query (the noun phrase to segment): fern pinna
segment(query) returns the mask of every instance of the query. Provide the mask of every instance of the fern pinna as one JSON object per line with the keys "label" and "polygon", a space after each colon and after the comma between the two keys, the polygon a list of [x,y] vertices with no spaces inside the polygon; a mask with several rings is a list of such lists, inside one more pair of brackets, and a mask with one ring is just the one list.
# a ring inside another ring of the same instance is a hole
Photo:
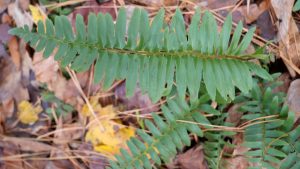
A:
{"label": "fern pinna", "polygon": [[[250,29],[242,39],[243,24],[239,23],[231,37],[232,25],[232,19],[231,14],[227,17],[219,34],[217,27],[217,23],[212,14],[206,11],[201,18],[201,12],[197,10],[187,31],[181,10],[177,10],[169,24],[164,23],[164,9],[160,10],[151,22],[145,9],[135,9],[127,27],[125,9],[121,8],[115,23],[109,14],[89,14],[87,26],[80,14],[76,18],[76,32],[72,32],[72,27],[66,16],[56,16],[54,24],[48,18],[45,23],[39,21],[36,32],[31,32],[27,25],[23,28],[14,28],[9,32],[22,38],[27,42],[37,51],[43,51],[46,58],[55,53],[54,58],[63,66],[69,66],[76,71],[86,71],[95,63],[94,78],[95,83],[102,81],[105,90],[117,79],[126,79],[126,95],[132,96],[138,82],[143,93],[147,93],[154,102],[169,94],[175,87],[178,94],[177,101],[168,99],[167,105],[162,106],[163,117],[153,114],[154,123],[148,120],[144,121],[151,134],[151,136],[141,129],[137,132],[141,139],[133,138],[128,142],[129,152],[122,149],[120,155],[116,155],[117,161],[111,161],[110,168],[118,169],[143,168],[152,168],[153,163],[161,165],[161,161],[167,162],[183,147],[190,144],[189,131],[203,138],[203,131],[197,124],[183,123],[178,121],[190,121],[210,125],[210,121],[200,112],[217,115],[221,113],[207,104],[209,100],[234,100],[236,87],[243,93],[247,93],[253,86],[252,74],[255,74],[265,79],[273,79],[263,68],[247,60],[256,58],[263,59],[267,56],[259,52],[252,54],[244,54],[251,41],[255,28]],[[210,157],[210,153],[206,153],[207,157],[216,161],[216,156]],[[190,103],[184,100],[188,94]],[[210,141],[209,134],[205,137]],[[59,49],[53,53],[55,48]],[[215,143],[215,147],[220,145]]]}
{"label": "fern pinna", "polygon": [[[284,97],[283,93],[276,93],[271,91],[280,84],[276,83],[269,85],[265,83],[262,88],[256,83],[251,93],[238,97],[236,101],[244,104],[239,108],[244,114],[242,118],[248,121],[254,121],[251,125],[245,129],[244,136],[244,146],[245,146],[251,149],[244,154],[249,157],[249,162],[253,163],[254,165],[253,169],[260,169],[264,168],[271,169],[279,168],[286,169],[294,165],[286,162],[292,158],[290,153],[295,153],[290,149],[294,149],[294,145],[297,139],[300,136],[299,129],[292,130],[295,118],[295,114],[293,112],[289,112],[288,106],[284,104]],[[296,132],[297,134],[292,134]]]}
{"label": "fern pinna", "polygon": [[208,93],[214,101],[218,94],[225,99],[233,99],[235,95],[235,86],[243,92],[248,92],[252,86],[252,72],[267,79],[271,78],[263,69],[247,60],[255,58],[262,58],[266,56],[257,52],[251,55],[243,55],[251,41],[255,28],[250,29],[242,40],[242,23],[240,22],[234,32],[231,42],[232,16],[228,16],[220,33],[218,33],[216,20],[210,12],[205,12],[200,24],[201,15],[199,11],[194,14],[188,33],[185,28],[185,24],[181,11],[177,10],[169,25],[164,24],[164,9],[159,11],[150,24],[147,12],[142,9],[135,9],[133,13],[127,29],[126,28],[126,14],[125,9],[121,7],[115,25],[110,14],[89,14],[87,27],[81,15],[77,15],[76,22],[76,33],[73,33],[71,24],[65,16],[59,16],[55,18],[54,26],[51,20],[47,19],[45,25],[39,21],[37,33],[29,31],[28,27],[11,29],[10,33],[21,37],[38,51],[44,50],[44,56],[49,57],[57,46],[58,50],[53,57],[60,62],[63,67],[69,65],[76,71],[86,71],[96,60],[94,78],[95,82],[103,81],[103,85],[106,90],[117,79],[126,79],[126,94],[131,97],[138,81],[143,93],[147,93],[154,102],[158,101],[161,97],[169,94],[175,82],[179,97],[184,98],[187,92],[194,103],[197,99],[202,81]]}

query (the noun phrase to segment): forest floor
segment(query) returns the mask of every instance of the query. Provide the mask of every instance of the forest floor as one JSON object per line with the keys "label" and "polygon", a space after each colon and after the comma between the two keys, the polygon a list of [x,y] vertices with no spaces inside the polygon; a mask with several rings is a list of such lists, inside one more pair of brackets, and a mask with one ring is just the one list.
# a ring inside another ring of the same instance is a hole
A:
{"label": "forest floor", "polygon": [[[77,73],[63,68],[51,57],[44,59],[41,52],[36,52],[22,40],[7,33],[12,28],[27,25],[31,28],[35,28],[38,21],[48,18],[52,19],[58,15],[66,15],[74,27],[76,15],[81,13],[86,21],[90,12],[99,13],[110,13],[115,20],[120,6],[125,6],[129,17],[135,7],[141,7],[146,9],[151,17],[155,15],[160,8],[165,8],[166,12],[165,20],[169,21],[177,7],[183,11],[185,21],[188,26],[197,6],[203,11],[207,10],[211,11],[217,20],[220,30],[227,14],[232,12],[234,24],[243,21],[245,33],[250,27],[256,26],[255,36],[247,52],[252,53],[256,48],[266,46],[266,50],[273,58],[267,67],[271,73],[280,72],[279,80],[284,82],[278,90],[287,94],[286,102],[292,111],[296,112],[296,117],[300,118],[300,82],[299,77],[300,69],[300,13],[293,11],[294,0],[66,0],[62,2],[58,0],[0,0],[0,169],[7,169],[99,169],[103,169],[114,154],[118,153],[120,148],[126,148],[126,140],[135,135],[135,131],[142,122],[141,117],[147,117],[150,112],[160,111],[159,105],[164,103],[162,99],[159,103],[152,103],[148,96],[141,94],[141,90],[137,88],[132,98],[125,98],[125,81],[115,81],[110,90],[102,91],[101,84],[92,84],[93,70]],[[165,168],[173,169],[177,168],[188,169],[203,169],[207,168],[200,142],[196,138],[192,146],[184,148]],[[100,121],[108,132],[99,132],[99,127],[88,118],[89,109],[86,103],[86,98],[99,115],[108,115]],[[245,169],[249,166],[248,161],[242,157],[227,159],[230,164],[229,168]],[[238,154],[245,149],[238,147],[232,151]],[[242,143],[240,135],[236,135],[236,143]],[[233,108],[229,107],[228,111],[237,111]]]}

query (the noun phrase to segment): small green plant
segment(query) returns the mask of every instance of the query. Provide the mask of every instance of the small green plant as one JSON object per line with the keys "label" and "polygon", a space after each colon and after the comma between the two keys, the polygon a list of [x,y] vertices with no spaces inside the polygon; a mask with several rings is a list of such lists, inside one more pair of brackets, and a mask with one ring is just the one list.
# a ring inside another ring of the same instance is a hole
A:
{"label": "small green plant", "polygon": [[[252,39],[255,28],[250,29],[242,38],[243,24],[239,22],[231,37],[232,27],[232,19],[231,14],[227,17],[219,34],[216,21],[211,13],[206,11],[203,15],[197,10],[187,31],[181,10],[177,10],[170,23],[164,23],[164,10],[160,10],[150,23],[146,10],[135,9],[132,16],[127,29],[125,8],[121,8],[115,23],[109,14],[89,14],[87,26],[84,24],[83,17],[79,15],[76,18],[76,33],[72,31],[71,24],[65,16],[57,16],[54,23],[50,20],[46,20],[46,24],[38,22],[38,32],[31,32],[28,27],[11,29],[11,34],[17,35],[22,38],[38,51],[43,51],[45,57],[49,57],[57,46],[58,50],[54,57],[63,67],[67,66],[76,71],[85,71],[95,64],[94,79],[96,83],[101,81],[105,90],[110,87],[114,80],[121,79],[126,79],[126,93],[128,97],[132,96],[138,82],[143,93],[147,93],[155,103],[163,97],[167,98],[167,103],[161,107],[162,115],[152,114],[153,121],[145,119],[144,123],[150,133],[141,130],[137,131],[139,138],[131,138],[127,144],[131,152],[122,149],[120,155],[116,155],[116,161],[111,161],[108,168],[119,169],[143,168],[150,169],[154,165],[160,165],[169,162],[182,148],[191,144],[189,133],[193,133],[206,139],[204,143],[204,154],[210,168],[220,168],[220,157],[223,146],[227,144],[224,140],[226,136],[235,134],[231,132],[219,131],[203,131],[215,125],[231,126],[223,122],[227,113],[211,107],[212,101],[225,105],[234,100],[239,91],[244,95],[237,97],[246,103],[241,108],[245,112],[243,118],[249,120],[261,117],[262,124],[253,125],[245,130],[246,140],[245,144],[251,148],[247,154],[252,162],[263,162],[258,168],[272,168],[272,164],[284,159],[292,161],[298,158],[297,154],[292,156],[288,152],[292,144],[283,145],[282,140],[288,143],[296,142],[296,135],[299,129],[294,131],[291,127],[292,115],[285,106],[281,109],[283,100],[281,96],[273,95],[268,89],[261,94],[256,81],[252,76],[256,75],[266,80],[273,79],[266,70],[248,60],[255,59],[267,59],[266,55],[260,50],[252,54],[244,54]],[[280,123],[268,122],[262,117],[274,115],[274,121],[279,119]],[[252,140],[252,132],[255,128],[259,131]],[[296,133],[281,137],[282,132]],[[169,97],[171,93],[176,95],[175,99]],[[205,114],[212,116],[207,118]],[[272,99],[272,103],[267,102]]]}
{"label": "small green plant", "polygon": [[[54,104],[54,112],[55,112],[57,116],[63,116],[74,111],[75,110],[71,105],[64,102],[58,98],[54,95],[54,92],[48,91],[47,89],[41,93],[42,100],[50,104]],[[47,107],[46,112],[51,118],[53,117],[52,108],[48,108]]]}
{"label": "small green plant", "polygon": [[252,167],[257,169],[264,168],[276,168],[275,165],[284,167],[286,160],[283,160],[292,152],[284,150],[288,147],[293,146],[294,142],[289,140],[291,136],[295,119],[295,115],[293,112],[289,112],[288,106],[284,104],[284,93],[275,93],[271,91],[281,83],[276,82],[272,82],[271,85],[265,82],[260,87],[257,82],[249,94],[243,94],[236,99],[235,103],[242,103],[240,110],[244,113],[242,119],[253,122],[250,126],[245,129],[244,136],[244,145],[250,149],[245,155],[249,157],[249,162],[256,163],[256,167]]}

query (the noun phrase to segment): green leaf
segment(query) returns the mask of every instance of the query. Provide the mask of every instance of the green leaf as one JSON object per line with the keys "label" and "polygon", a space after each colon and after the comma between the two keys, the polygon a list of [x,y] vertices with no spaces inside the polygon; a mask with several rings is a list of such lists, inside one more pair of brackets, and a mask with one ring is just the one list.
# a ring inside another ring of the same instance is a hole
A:
{"label": "green leaf", "polygon": [[140,24],[139,25],[140,21],[141,10],[137,8],[135,8],[133,12],[133,14],[128,27],[128,33],[127,31],[128,35],[127,46],[129,49],[135,49],[137,45],[137,40],[138,32]]}
{"label": "green leaf", "polygon": [[197,47],[199,47],[198,42],[199,44],[198,39],[198,34],[200,18],[200,9],[198,8],[192,18],[191,24],[189,28],[189,33],[188,37],[189,41],[189,45],[193,48],[191,49],[197,50],[201,50]]}
{"label": "green leaf", "polygon": [[298,0],[297,0],[293,8],[294,13],[295,11],[299,11],[300,9],[300,1]]}
{"label": "green leaf", "polygon": [[175,15],[173,17],[171,23],[170,30],[176,32],[177,38],[179,42],[179,46],[181,46],[181,50],[185,50],[187,46],[187,41],[185,27],[185,22],[183,18],[183,16],[180,10],[178,9],[176,9]]}
{"label": "green leaf", "polygon": [[94,81],[96,83],[98,83],[104,78],[105,72],[106,63],[108,63],[109,58],[107,54],[107,52],[102,52],[104,53],[100,53],[100,55],[97,60],[95,66]]}
{"label": "green leaf", "polygon": [[233,49],[234,51],[237,47],[239,43],[241,36],[243,28],[243,26],[242,21],[240,21],[237,26],[234,32],[231,42],[229,49],[227,52],[228,55],[230,55],[233,53]]}
{"label": "green leaf", "polygon": [[147,48],[153,50],[158,48],[160,44],[159,40],[162,38],[160,34],[162,30],[163,26],[164,16],[165,11],[162,8],[155,17],[152,22],[150,30],[150,34],[149,36],[150,38],[147,44]]}
{"label": "green leaf", "polygon": [[45,33],[44,25],[42,21],[40,20],[39,19],[37,26],[37,33],[41,35],[44,35]]}
{"label": "green leaf", "polygon": [[88,20],[88,24],[87,28],[88,32],[88,41],[93,44],[96,44],[98,40],[98,31],[97,22],[97,18],[95,14],[91,13],[90,15],[89,13]]}
{"label": "green leaf", "polygon": [[216,96],[216,89],[217,87],[215,81],[216,83],[216,80],[214,76],[214,71],[212,67],[212,61],[209,59],[205,59],[207,60],[203,60],[204,69],[203,72],[203,77],[206,88],[206,89],[212,100],[215,100]]}
{"label": "green leaf", "polygon": [[86,30],[84,22],[82,15],[76,15],[76,24],[77,40],[80,41],[85,41],[86,39]]}
{"label": "green leaf", "polygon": [[128,63],[128,73],[129,75],[127,79],[126,80],[126,95],[127,97],[131,97],[133,96],[136,85],[137,80],[138,76],[139,62],[139,57],[137,56],[129,56],[132,57],[128,59],[130,60]]}
{"label": "green leaf", "polygon": [[113,82],[117,75],[119,62],[120,58],[115,54],[112,54],[112,55],[106,66],[109,67],[115,67],[115,69],[110,69],[107,71],[106,72],[104,83],[104,87],[103,85],[104,90],[110,89],[109,88]]}
{"label": "green leaf", "polygon": [[120,8],[120,10],[118,12],[118,16],[116,22],[116,47],[121,49],[122,48],[125,46],[125,41],[126,25],[126,12],[125,8]]}
{"label": "green leaf", "polygon": [[235,51],[235,53],[238,55],[243,54],[243,52],[247,49],[250,44],[253,37],[254,33],[256,29],[257,28],[253,27],[249,29],[247,33],[244,37],[238,48]]}
{"label": "green leaf", "polygon": [[98,42],[99,42],[101,47],[105,47],[107,44],[107,39],[106,37],[108,33],[108,28],[109,28],[108,26],[110,25],[107,25],[106,20],[103,14],[101,13],[100,12],[97,16],[97,20],[98,30],[99,28],[98,33],[99,31],[98,36]]}
{"label": "green leaf", "polygon": [[197,101],[200,88],[202,78],[202,74],[203,64],[202,62],[197,60],[198,59],[191,58],[187,58],[187,66],[186,68],[188,72],[187,77],[186,75],[187,81],[187,85],[191,99],[191,102],[194,103]]}
{"label": "green leaf", "polygon": [[186,89],[187,87],[187,81],[185,71],[186,73],[186,63],[185,59],[178,59],[176,63],[176,81],[178,94],[180,98],[185,98]]}
{"label": "green leaf", "polygon": [[149,33],[150,29],[149,22],[148,14],[146,10],[141,10],[140,23],[140,31],[139,29],[140,34],[140,38],[139,47],[140,49],[144,49],[145,48],[149,38]]}
{"label": "green leaf", "polygon": [[53,36],[54,34],[54,30],[52,21],[50,19],[46,19],[46,23],[45,21],[46,25],[46,34],[49,36]]}
{"label": "green leaf", "polygon": [[61,20],[63,27],[63,32],[66,39],[66,40],[73,41],[74,39],[72,26],[71,26],[70,22],[66,16],[61,16]]}
{"label": "green leaf", "polygon": [[221,48],[220,54],[226,54],[227,50],[229,46],[229,42],[231,33],[232,23],[232,16],[233,15],[229,14],[224,22],[224,24],[222,28],[222,30],[220,34]]}
{"label": "green leaf", "polygon": [[55,46],[56,48],[56,44],[53,40],[49,40],[44,51],[43,55],[46,59],[47,58],[53,53]]}
{"label": "green leaf", "polygon": [[105,17],[106,25],[107,27],[106,34],[107,32],[106,36],[107,42],[106,47],[111,48],[114,46],[115,42],[115,27],[113,21],[112,16],[108,14],[106,14]]}

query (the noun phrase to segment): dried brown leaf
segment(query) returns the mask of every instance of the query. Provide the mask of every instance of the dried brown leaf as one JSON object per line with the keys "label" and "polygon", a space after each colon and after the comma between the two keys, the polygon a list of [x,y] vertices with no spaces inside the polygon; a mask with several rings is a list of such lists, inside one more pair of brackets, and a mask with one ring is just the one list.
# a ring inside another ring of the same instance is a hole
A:
{"label": "dried brown leaf", "polygon": [[246,5],[239,7],[238,10],[239,11],[244,15],[245,20],[247,24],[249,24],[257,20],[258,18],[262,13],[268,9],[269,9],[269,3],[266,2],[268,1],[264,1],[258,5],[256,4],[251,4],[249,7],[249,13],[248,10],[247,11],[248,7],[247,5]]}
{"label": "dried brown leaf", "polygon": [[3,101],[12,97],[13,97],[14,93],[18,86],[20,81],[20,73],[17,71],[15,66],[11,58],[7,56],[0,56],[0,101]]}
{"label": "dried brown leaf", "polygon": [[8,12],[10,16],[12,16],[15,21],[15,22],[18,27],[22,27],[26,25],[28,25],[31,31],[33,23],[33,22],[31,17],[29,13],[25,11],[23,11],[20,7],[18,3],[21,1],[16,1],[16,2],[9,4],[8,8]]}
{"label": "dried brown leaf", "polygon": [[18,147],[21,151],[38,152],[49,152],[54,149],[56,148],[54,147],[49,145],[38,141],[33,140],[29,138],[15,137],[2,136],[0,137],[2,142],[0,142],[0,145],[6,142],[14,145]]}
{"label": "dried brown leaf", "polygon": [[182,169],[208,169],[208,166],[204,157],[203,147],[202,146],[198,146],[195,148],[193,148],[182,154],[179,154],[175,160],[172,164],[168,164],[168,168],[171,169],[179,168]]}
{"label": "dried brown leaf", "polygon": [[290,86],[288,90],[286,101],[289,106],[290,110],[294,112],[295,112],[296,116],[295,120],[296,118],[297,120],[300,116],[300,79],[298,79],[293,81],[292,81]]}

